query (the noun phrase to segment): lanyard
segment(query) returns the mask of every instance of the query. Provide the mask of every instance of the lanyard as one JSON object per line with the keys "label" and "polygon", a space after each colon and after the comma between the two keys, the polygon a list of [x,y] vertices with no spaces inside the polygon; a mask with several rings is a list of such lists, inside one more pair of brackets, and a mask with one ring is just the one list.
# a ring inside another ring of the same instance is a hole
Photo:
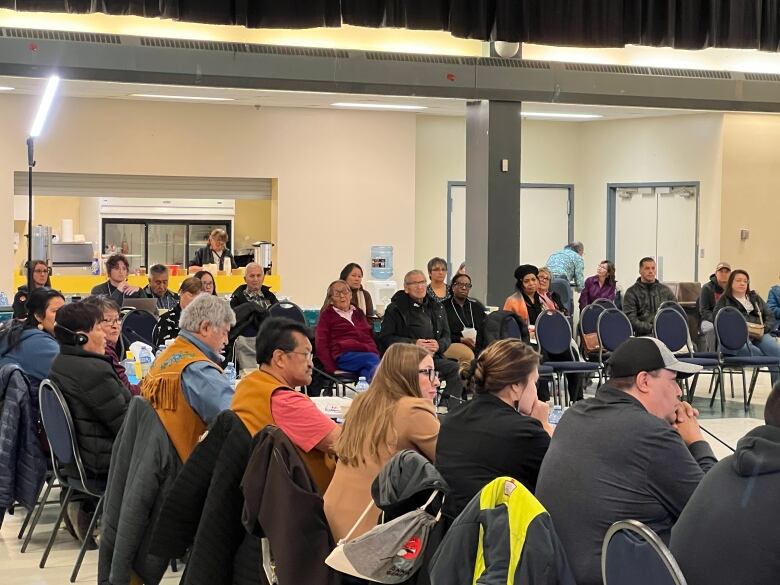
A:
{"label": "lanyard", "polygon": [[[466,298],[466,304],[467,302],[470,312],[472,326],[468,327],[466,325],[459,315],[455,306],[453,298],[451,296],[450,301],[452,306],[455,314],[464,329],[470,328],[474,328],[473,310],[471,302]],[[465,309],[464,314],[465,316]]]}

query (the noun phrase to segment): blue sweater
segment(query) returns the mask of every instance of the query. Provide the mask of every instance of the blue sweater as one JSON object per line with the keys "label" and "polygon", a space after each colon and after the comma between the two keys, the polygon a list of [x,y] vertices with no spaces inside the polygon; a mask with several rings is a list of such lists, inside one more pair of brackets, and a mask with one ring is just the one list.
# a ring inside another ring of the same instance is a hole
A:
{"label": "blue sweater", "polygon": [[42,380],[48,377],[52,362],[59,352],[59,346],[55,339],[48,333],[38,329],[33,328],[22,331],[19,342],[10,348],[6,339],[0,340],[0,366],[12,363],[18,364],[27,376],[37,402],[37,390]]}
{"label": "blue sweater", "polygon": [[770,310],[774,315],[775,319],[780,320],[780,285],[775,285],[770,289],[767,300],[767,303]]}

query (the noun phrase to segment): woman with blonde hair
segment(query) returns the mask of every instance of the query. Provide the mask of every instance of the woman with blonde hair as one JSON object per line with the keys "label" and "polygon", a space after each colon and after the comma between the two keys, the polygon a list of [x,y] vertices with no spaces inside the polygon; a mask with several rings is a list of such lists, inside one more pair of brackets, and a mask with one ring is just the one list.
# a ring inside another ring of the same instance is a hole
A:
{"label": "woman with blonde hair", "polygon": [[[324,496],[325,513],[335,540],[344,538],[371,501],[371,483],[388,460],[399,450],[414,449],[433,462],[439,425],[433,403],[439,383],[431,354],[427,350],[411,344],[397,343],[390,346],[381,361],[369,389],[356,397],[347,413],[337,447],[338,461],[334,476]],[[379,513],[378,509],[369,513],[353,533],[353,538],[363,534],[375,526]]]}
{"label": "woman with blonde hair", "polygon": [[475,398],[446,416],[441,427],[436,452],[436,466],[450,487],[450,496],[445,502],[445,515],[455,518],[486,483],[501,475],[516,478],[530,491],[534,492],[540,467],[549,445],[552,429],[548,421],[549,406],[538,399],[536,390],[539,356],[531,347],[516,339],[503,339],[488,346],[466,372],[467,380]]}

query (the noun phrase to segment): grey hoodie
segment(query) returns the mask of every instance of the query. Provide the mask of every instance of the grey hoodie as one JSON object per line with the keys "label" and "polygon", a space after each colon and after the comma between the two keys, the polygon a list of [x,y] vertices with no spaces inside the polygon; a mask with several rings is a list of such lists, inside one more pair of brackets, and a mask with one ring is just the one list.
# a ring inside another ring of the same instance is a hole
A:
{"label": "grey hoodie", "polygon": [[780,507],[776,504],[780,489],[780,427],[762,425],[751,431],[737,443],[736,453],[723,459],[711,469],[694,493],[672,531],[671,548],[686,578],[689,585],[699,585],[723,583],[749,583],[753,585],[776,585],[780,580],[780,557],[777,553],[777,545],[780,540]]}

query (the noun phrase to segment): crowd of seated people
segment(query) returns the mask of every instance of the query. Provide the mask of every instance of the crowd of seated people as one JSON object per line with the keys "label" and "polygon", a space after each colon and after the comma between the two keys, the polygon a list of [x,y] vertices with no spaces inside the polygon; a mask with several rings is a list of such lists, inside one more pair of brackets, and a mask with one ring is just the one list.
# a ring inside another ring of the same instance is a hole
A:
{"label": "crowd of seated people", "polygon": [[[450,523],[494,477],[511,476],[533,493],[550,514],[578,584],[600,583],[601,543],[610,523],[630,517],[640,520],[683,551],[699,545],[704,533],[695,531],[716,495],[696,497],[698,484],[715,490],[705,478],[716,461],[697,424],[698,410],[682,401],[679,380],[701,369],[681,362],[653,334],[653,318],[663,302],[675,300],[673,291],[657,280],[653,258],[640,260],[638,281],[625,292],[624,309],[636,334],[609,357],[609,381],[584,400],[578,377],[569,382],[573,405],[554,428],[548,421],[549,407],[537,371],[540,361],[577,359],[574,354],[547,355],[518,339],[502,339],[485,347],[481,338],[488,310],[470,295],[472,281],[462,266],[447,285],[447,262],[433,257],[424,271],[410,270],[385,310],[378,333],[372,333],[373,302],[362,286],[363,269],[351,262],[329,286],[314,332],[298,321],[267,316],[256,330],[253,342],[258,368],[233,385],[223,373],[223,352],[242,305],[266,311],[279,300],[265,285],[263,267],[250,264],[230,303],[216,295],[213,274],[202,271],[184,280],[172,305],[164,266],[150,270],[148,292],[126,283],[128,263],[120,254],[107,260],[109,278],[93,297],[66,305],[62,295],[44,286],[34,289],[26,303],[27,317],[0,328],[0,364],[18,363],[36,387],[47,376],[62,390],[75,421],[78,444],[89,475],[107,477],[112,447],[133,394],[140,394],[153,407],[181,461],[186,462],[220,412],[232,410],[252,437],[269,425],[277,426],[292,443],[324,501],[324,514],[334,540],[346,537],[372,499],[371,482],[395,453],[411,448],[436,466],[451,490],[443,506]],[[555,310],[572,317],[550,283],[560,277],[580,290],[580,309],[599,299],[615,300],[615,265],[601,262],[595,275],[585,279],[576,242],[550,257],[555,268],[521,264],[514,273],[516,290],[504,305],[532,327],[541,313]],[[748,272],[720,263],[697,306],[712,324],[723,307],[732,307],[765,330],[743,351],[780,358],[780,346],[772,336],[777,315],[751,287]],[[120,302],[135,294],[153,296],[169,310],[161,319],[154,345],[165,345],[138,386],[129,382],[120,356]],[[366,377],[370,389],[356,395],[341,425],[298,389],[311,384],[315,354],[328,374],[345,371]],[[767,427],[738,447],[771,477],[780,470],[764,460],[780,459],[780,438],[775,434],[778,384],[767,402]],[[718,488],[737,494],[749,473],[746,466],[720,467]],[[366,533],[381,520],[375,508],[359,522],[350,539]],[[83,512],[73,522],[79,537],[86,539]],[[449,413],[438,417],[439,396],[446,398]]]}

